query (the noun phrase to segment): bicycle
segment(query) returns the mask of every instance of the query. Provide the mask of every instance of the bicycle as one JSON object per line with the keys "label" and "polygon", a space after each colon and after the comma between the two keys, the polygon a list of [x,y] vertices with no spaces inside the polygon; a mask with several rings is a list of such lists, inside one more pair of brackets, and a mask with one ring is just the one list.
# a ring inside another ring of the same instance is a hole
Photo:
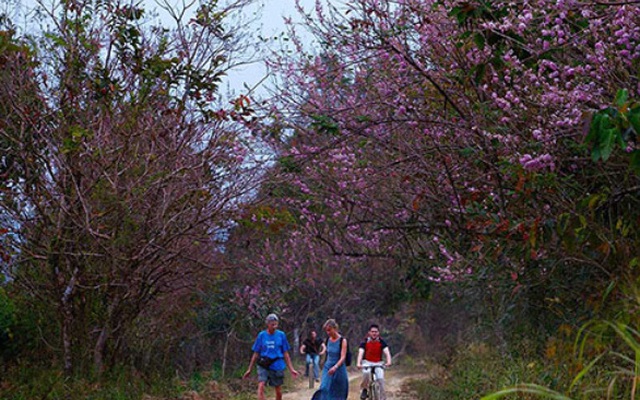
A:
{"label": "bicycle", "polygon": [[382,396],[382,388],[377,378],[375,371],[377,368],[386,369],[385,365],[375,365],[368,367],[371,371],[371,378],[368,385],[367,390],[367,400],[381,400]]}

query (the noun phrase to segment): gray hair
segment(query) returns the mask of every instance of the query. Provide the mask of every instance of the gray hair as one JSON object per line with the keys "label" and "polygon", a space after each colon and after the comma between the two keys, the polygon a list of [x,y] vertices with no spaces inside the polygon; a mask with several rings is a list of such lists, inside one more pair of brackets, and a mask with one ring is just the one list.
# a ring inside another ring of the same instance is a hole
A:
{"label": "gray hair", "polygon": [[278,316],[276,314],[272,313],[268,315],[265,320],[268,323],[274,321],[279,321]]}

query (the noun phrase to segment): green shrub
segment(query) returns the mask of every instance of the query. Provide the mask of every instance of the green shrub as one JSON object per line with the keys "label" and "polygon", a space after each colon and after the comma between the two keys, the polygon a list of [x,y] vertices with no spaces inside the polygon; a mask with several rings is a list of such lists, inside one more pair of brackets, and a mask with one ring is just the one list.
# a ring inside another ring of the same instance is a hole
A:
{"label": "green shrub", "polygon": [[0,285],[0,359],[8,358],[10,350],[15,347],[10,344],[13,340],[14,334],[13,332],[15,323],[15,307],[13,303],[9,298],[4,288]]}
{"label": "green shrub", "polygon": [[416,391],[419,399],[430,400],[462,400],[477,399],[479,395],[497,390],[501,388],[516,385],[526,381],[531,381],[551,383],[551,378],[546,373],[542,362],[507,356],[496,349],[481,343],[473,343],[460,349],[455,356],[449,366],[447,371],[430,380],[412,383],[412,390]]}
{"label": "green shrub", "polygon": [[[574,333],[573,345],[569,348],[557,340],[550,340],[545,357],[554,362],[547,365],[545,371],[562,372],[558,376],[565,377],[554,382],[536,381],[533,376],[521,375],[520,381],[505,385],[506,389],[502,389],[483,397],[483,400],[491,400],[505,398],[534,398],[529,395],[541,398],[569,400],[614,399],[639,399],[640,389],[640,320],[638,311],[640,304],[640,280],[635,280],[620,292],[621,300],[613,319],[595,319],[583,325],[581,329]],[[565,369],[559,370],[559,363]]]}
{"label": "green shrub", "polygon": [[4,400],[40,399],[89,400],[127,400],[142,399],[144,395],[159,396],[170,398],[174,398],[183,390],[171,377],[161,376],[144,376],[125,368],[120,368],[98,379],[88,376],[77,376],[70,378],[65,378],[60,370],[45,366],[39,366],[32,363],[28,365],[21,365],[17,363],[9,367],[5,375],[0,378],[0,398]]}

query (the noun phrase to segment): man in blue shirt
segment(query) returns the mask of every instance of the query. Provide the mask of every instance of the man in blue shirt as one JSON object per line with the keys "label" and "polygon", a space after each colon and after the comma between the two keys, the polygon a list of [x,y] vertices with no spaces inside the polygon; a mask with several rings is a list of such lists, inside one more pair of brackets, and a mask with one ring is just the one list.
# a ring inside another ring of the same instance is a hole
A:
{"label": "man in blue shirt", "polygon": [[266,319],[267,328],[259,333],[252,347],[253,354],[248,368],[243,377],[246,378],[251,374],[254,364],[258,364],[258,400],[265,400],[264,389],[266,384],[275,388],[276,400],[282,400],[282,393],[281,389],[284,379],[284,369],[288,368],[293,378],[297,377],[298,373],[293,367],[289,353],[290,347],[284,332],[277,329],[279,320],[275,314],[269,314]]}

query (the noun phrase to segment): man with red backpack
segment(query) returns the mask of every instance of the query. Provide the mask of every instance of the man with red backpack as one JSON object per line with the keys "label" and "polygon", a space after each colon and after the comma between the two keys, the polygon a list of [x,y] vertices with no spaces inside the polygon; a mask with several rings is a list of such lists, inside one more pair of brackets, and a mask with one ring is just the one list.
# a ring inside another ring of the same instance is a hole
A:
{"label": "man with red backpack", "polygon": [[[376,324],[371,324],[367,336],[363,342],[362,341],[359,347],[356,367],[363,370],[363,379],[361,385],[362,391],[360,399],[364,400],[368,397],[367,388],[369,385],[371,377],[371,366],[383,366],[387,367],[391,365],[391,354],[387,344],[380,336],[379,326]],[[376,380],[379,382],[381,390],[381,399],[386,400],[386,395],[384,389],[384,372],[383,368],[375,368]],[[383,354],[384,356],[386,362],[383,362]]]}

